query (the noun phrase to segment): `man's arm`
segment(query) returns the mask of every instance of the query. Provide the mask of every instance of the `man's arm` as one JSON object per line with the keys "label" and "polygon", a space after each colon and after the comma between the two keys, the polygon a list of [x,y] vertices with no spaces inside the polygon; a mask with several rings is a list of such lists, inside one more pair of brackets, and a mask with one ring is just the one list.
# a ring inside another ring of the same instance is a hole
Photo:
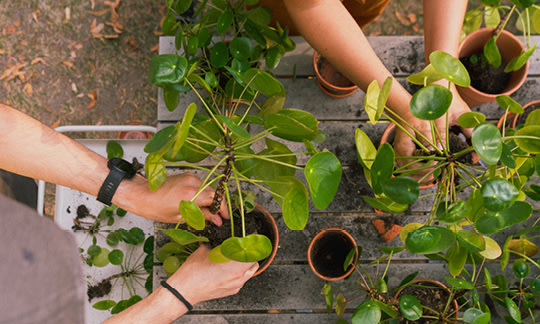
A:
{"label": "man's arm", "polygon": [[[244,263],[233,261],[221,264],[214,263],[207,258],[210,250],[207,246],[201,245],[167,281],[169,285],[176,289],[192,305],[208,300],[220,298],[236,294],[248,279],[252,277],[258,268],[258,263]],[[181,302],[169,291],[160,286],[150,295],[134,305],[115,316],[104,322],[104,324],[128,323],[135,324],[142,323],[165,324],[173,321],[188,311],[185,305]]]}
{"label": "man's arm", "polygon": [[[96,196],[102,184],[109,172],[105,158],[66,136],[57,132],[36,120],[8,106],[0,104],[0,128],[2,132],[0,139],[0,168],[19,174],[72,188]],[[167,222],[175,222],[179,220],[178,205],[181,200],[188,200],[192,198],[200,186],[200,179],[188,173],[169,178],[163,186],[154,192],[150,192],[146,179],[139,175],[131,179],[126,179],[121,182],[113,198],[112,202],[122,208],[146,218]],[[209,189],[202,193],[195,201],[200,206],[209,206],[213,196],[213,190]],[[206,218],[219,225],[223,222],[218,215],[211,215],[207,208],[202,208]],[[220,212],[225,218],[229,216],[223,203]]]}

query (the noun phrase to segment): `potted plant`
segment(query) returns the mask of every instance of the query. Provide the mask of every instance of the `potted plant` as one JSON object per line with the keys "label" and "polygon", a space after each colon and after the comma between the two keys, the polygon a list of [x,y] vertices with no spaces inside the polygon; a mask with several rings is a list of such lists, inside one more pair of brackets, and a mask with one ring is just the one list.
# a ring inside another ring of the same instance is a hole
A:
{"label": "potted plant", "polygon": [[[187,76],[190,82],[199,86],[208,92],[212,92],[215,100],[220,100],[230,104],[242,94],[242,100],[249,100],[253,97],[255,89],[245,86],[242,76],[248,69],[253,68],[272,70],[278,65],[282,56],[295,48],[295,44],[288,36],[288,27],[282,28],[279,25],[275,28],[269,26],[271,19],[271,13],[266,9],[260,6],[255,6],[257,1],[201,1],[196,6],[192,4],[192,0],[166,0],[168,12],[162,24],[163,35],[175,36],[175,45],[177,50],[182,51],[182,55],[189,63],[190,70]],[[167,108],[172,111],[177,107],[180,94],[192,90],[185,82],[178,83],[162,85],[164,99]],[[185,19],[182,15],[192,7],[197,7],[193,15],[194,19]]]}
{"label": "potted plant", "polygon": [[[268,257],[277,248],[267,236],[247,231],[246,222],[249,213],[256,205],[253,194],[246,191],[248,187],[269,192],[282,209],[285,224],[292,230],[303,230],[309,217],[309,197],[316,208],[325,209],[332,200],[341,179],[341,166],[335,155],[327,151],[318,151],[312,142],[323,142],[324,134],[319,130],[317,119],[310,113],[297,109],[284,109],[285,87],[260,64],[261,53],[265,53],[265,66],[270,67],[276,63],[275,56],[283,51],[289,42],[286,29],[275,31],[259,20],[265,18],[263,9],[246,9],[241,2],[225,1],[201,10],[200,21],[177,30],[177,46],[183,45],[184,54],[163,54],[151,59],[149,78],[152,83],[164,89],[165,100],[169,109],[177,107],[178,91],[191,91],[200,101],[187,106],[182,121],[161,130],[146,144],[145,151],[149,154],[146,160],[145,169],[151,190],[157,189],[167,177],[166,164],[204,173],[201,188],[192,200],[178,203],[183,222],[196,231],[203,231],[206,226],[202,211],[193,201],[206,187],[213,186],[216,192],[210,211],[216,214],[224,199],[231,216],[231,228],[240,229],[240,234],[231,229],[227,239],[212,250],[211,257],[216,263],[229,259],[247,262],[259,261]],[[234,36],[228,45],[222,41],[212,44],[212,33],[217,33],[222,40],[225,34]],[[174,231],[179,236],[200,237],[199,233],[179,229],[178,223]],[[289,143],[303,143],[306,151],[297,153],[289,148]],[[301,170],[308,186],[294,176]],[[262,46],[273,42],[275,46],[268,49]],[[201,45],[190,49],[193,42]],[[308,162],[298,162],[303,156]]]}
{"label": "potted plant", "polygon": [[[328,228],[318,233],[311,241],[308,247],[307,255],[308,263],[313,272],[320,278],[327,281],[337,281],[348,277],[354,270],[358,257],[355,240],[349,233],[344,230],[336,228]],[[343,266],[347,258],[352,259],[347,262],[347,267]],[[354,255],[348,257],[349,251],[354,251]]]}
{"label": "potted plant", "polygon": [[[462,98],[472,107],[488,102],[493,102],[498,95],[510,95],[522,85],[526,78],[529,64],[528,60],[533,53],[536,46],[530,46],[531,25],[527,23],[530,9],[535,1],[517,0],[511,0],[511,7],[501,4],[501,0],[491,1],[484,0],[482,5],[468,12],[465,21],[464,30],[468,32],[474,30],[464,38],[459,48],[459,57],[467,68],[471,77],[471,85],[467,87],[458,86],[458,91]],[[519,40],[513,34],[503,29],[514,12],[518,14],[518,21],[523,32],[524,39],[527,40],[527,51]],[[484,17],[486,27],[481,29],[482,17]]]}
{"label": "potted plant", "polygon": [[313,66],[316,77],[316,81],[320,89],[326,94],[335,98],[343,98],[351,95],[359,88],[355,84],[334,67],[322,56],[318,52],[314,51],[313,60]]}
{"label": "potted plant", "polygon": [[[336,314],[340,319],[337,323],[348,323],[342,318],[347,307],[353,303],[356,305],[351,319],[352,323],[373,324],[389,322],[404,323],[427,323],[435,321],[443,323],[455,323],[459,318],[459,307],[457,301],[458,295],[465,295],[459,290],[464,290],[461,283],[458,288],[454,287],[448,288],[440,282],[429,279],[416,279],[418,272],[407,275],[394,290],[388,287],[388,272],[393,254],[403,251],[403,247],[397,248],[380,247],[381,251],[386,252],[383,256],[371,263],[376,265],[376,270],[374,275],[359,263],[354,268],[361,280],[356,280],[352,283],[341,288],[334,289],[331,283],[327,282],[321,292],[325,297],[328,310],[334,309]],[[352,254],[361,254],[361,248],[350,251],[342,268],[351,267],[353,261]],[[382,273],[379,273],[379,264],[386,260],[386,264]],[[446,278],[453,282],[459,282],[453,278]],[[345,279],[351,279],[354,274]]]}
{"label": "potted plant", "polygon": [[[519,167],[525,163],[533,163],[540,148],[540,126],[534,121],[512,134],[501,133],[496,126],[487,122],[482,114],[473,112],[462,115],[458,121],[463,128],[473,128],[471,145],[456,151],[450,150],[449,139],[441,144],[441,148],[412,128],[428,145],[424,144],[415,138],[414,134],[407,132],[403,125],[411,126],[394,114],[384,112],[390,81],[386,81],[380,89],[376,82],[372,84],[366,95],[365,109],[375,124],[383,114],[409,135],[423,153],[414,156],[396,157],[391,144],[385,143],[377,149],[362,130],[356,129],[356,145],[360,163],[374,192],[374,197],[363,197],[372,207],[388,212],[402,212],[420,198],[419,184],[430,177],[436,178],[438,185],[434,192],[423,199],[432,199],[432,206],[425,224],[415,223],[407,224],[401,231],[401,237],[407,250],[430,257],[444,259],[448,264],[450,274],[457,276],[471,257],[495,259],[501,255],[501,248],[491,236],[505,228],[526,221],[532,214],[532,205],[524,200],[526,184],[535,176],[518,174]],[[425,85],[413,97],[410,104],[411,113],[418,118],[431,121],[433,138],[441,138],[432,121],[445,115],[452,99],[452,94],[447,88],[430,83],[444,78],[458,85],[466,86],[469,82],[468,73],[459,60],[445,53],[436,51],[430,55],[430,64],[421,72],[408,78],[409,81]],[[504,110],[519,112],[523,108],[508,96],[501,96],[497,101]],[[470,153],[478,154],[485,166],[469,163],[460,159]],[[425,172],[417,181],[409,176],[420,171]],[[395,162],[398,158],[409,162],[397,168]],[[445,130],[448,138],[449,126]]]}

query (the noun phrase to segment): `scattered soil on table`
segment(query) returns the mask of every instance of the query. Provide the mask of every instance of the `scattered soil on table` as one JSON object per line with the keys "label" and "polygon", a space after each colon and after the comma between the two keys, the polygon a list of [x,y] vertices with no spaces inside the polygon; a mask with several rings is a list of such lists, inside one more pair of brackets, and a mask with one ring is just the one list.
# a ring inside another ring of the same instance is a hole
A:
{"label": "scattered soil on table", "polygon": [[497,69],[490,64],[479,54],[477,54],[478,60],[474,64],[470,57],[466,57],[460,59],[469,73],[471,80],[471,86],[479,91],[490,94],[496,94],[504,92],[504,90],[510,79],[511,74],[504,71],[506,64],[502,63]]}
{"label": "scattered soil on table", "polygon": [[87,294],[88,298],[89,302],[90,301],[94,298],[99,298],[104,296],[110,293],[112,286],[110,282],[110,279],[104,279],[104,280],[97,284],[93,286],[88,286]]}
{"label": "scattered soil on table", "polygon": [[[422,282],[417,285],[411,285],[404,288],[398,298],[406,294],[414,296],[418,299],[422,306],[426,306],[438,312],[439,314],[443,312],[446,306],[450,294],[448,290],[429,282]],[[415,323],[419,324],[436,322],[432,319],[426,319],[422,318],[413,322],[406,319],[403,319],[399,322],[403,324]],[[439,316],[424,307],[423,314],[425,316]],[[455,309],[447,311],[446,315],[451,318],[456,317],[454,313]],[[440,319],[438,322],[441,323]]]}

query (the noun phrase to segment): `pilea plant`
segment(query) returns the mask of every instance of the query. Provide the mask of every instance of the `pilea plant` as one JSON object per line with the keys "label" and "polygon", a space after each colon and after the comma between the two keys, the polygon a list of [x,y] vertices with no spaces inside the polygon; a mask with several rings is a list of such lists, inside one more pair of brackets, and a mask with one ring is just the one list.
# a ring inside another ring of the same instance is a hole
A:
{"label": "pilea plant", "polygon": [[[461,273],[467,261],[474,257],[481,259],[495,259],[501,255],[501,248],[491,236],[509,226],[526,221],[531,216],[533,209],[531,204],[525,200],[524,186],[536,175],[521,168],[525,165],[537,165],[536,155],[540,150],[540,126],[537,120],[532,120],[522,128],[510,134],[485,121],[485,116],[480,113],[470,112],[462,115],[458,120],[461,127],[472,129],[472,146],[454,149],[450,140],[447,111],[452,101],[452,93],[448,88],[432,83],[443,78],[460,86],[467,86],[469,82],[468,74],[459,60],[443,52],[437,51],[430,55],[430,63],[423,71],[408,78],[410,82],[425,86],[414,94],[410,103],[411,113],[419,119],[430,121],[434,140],[441,138],[434,124],[435,119],[446,116],[446,140],[440,147],[415,130],[417,136],[425,141],[427,145],[417,139],[403,127],[410,125],[385,107],[390,81],[385,82],[381,88],[375,83],[371,84],[366,95],[365,108],[372,122],[376,124],[383,115],[410,136],[422,152],[413,156],[396,156],[391,145],[386,142],[377,149],[362,130],[356,129],[356,143],[359,160],[376,197],[363,197],[375,208],[390,212],[403,212],[418,199],[432,199],[433,203],[425,224],[411,223],[403,228],[400,236],[410,252],[446,260],[451,274],[455,276]],[[523,107],[507,96],[501,96],[496,99],[503,110],[521,112]],[[435,177],[438,185],[433,192],[420,197],[419,183],[431,176]],[[474,159],[463,160],[464,155],[475,153],[483,162],[474,164]],[[418,181],[409,176],[420,172],[425,172]],[[401,159],[408,162],[397,168],[395,162]]]}
{"label": "pilea plant", "polygon": [[[205,0],[193,5],[192,0],[166,0],[168,12],[163,22],[162,29],[164,35],[175,36],[175,45],[177,50],[182,51],[182,55],[189,63],[189,72],[186,77],[191,83],[196,84],[213,93],[215,100],[236,100],[242,92],[242,100],[251,100],[255,91],[250,87],[246,87],[242,75],[250,68],[265,66],[269,70],[274,69],[279,63],[282,56],[295,48],[295,44],[288,36],[288,27],[282,28],[279,25],[275,28],[268,26],[272,16],[270,11],[260,6],[256,6],[258,0],[237,1],[225,0]],[[190,92],[191,88],[186,82],[164,82],[163,87],[165,104],[170,111],[177,107],[180,93]],[[188,9],[196,7],[192,21],[185,20],[182,16]],[[284,100],[284,97],[277,97],[273,100]],[[160,82],[165,81],[163,75]],[[171,74],[171,79],[176,76]]]}
{"label": "pilea plant", "polygon": [[[92,215],[85,205],[78,205],[76,212],[76,216],[73,220],[72,230],[76,233],[81,234],[86,233],[86,237],[81,241],[80,248],[81,257],[90,268],[114,267],[114,270],[107,270],[110,274],[105,278],[90,274],[89,278],[94,284],[88,283],[87,295],[90,302],[97,297],[103,299],[94,303],[93,307],[99,310],[109,310],[113,314],[118,313],[141,300],[142,296],[135,290],[139,287],[144,287],[149,294],[152,290],[153,278],[154,236],[146,236],[144,231],[138,227],[124,228],[117,225],[113,227],[119,219],[126,216],[126,211],[114,205],[104,206],[97,215]],[[108,141],[106,149],[108,158],[117,157],[121,158],[124,152],[120,144],[114,141]],[[100,274],[99,270],[91,273]],[[121,296],[119,300],[113,296]]]}
{"label": "pilea plant", "polygon": [[[216,187],[216,194],[209,211],[216,213],[222,201],[226,201],[231,216],[231,229],[235,218],[241,219],[242,232],[238,235],[232,229],[230,238],[212,250],[211,257],[216,261],[231,259],[239,261],[257,261],[266,258],[273,249],[267,236],[246,232],[244,220],[248,211],[254,207],[253,196],[247,193],[243,184],[269,192],[281,208],[286,225],[293,230],[303,229],[307,222],[309,211],[309,196],[315,208],[324,209],[332,201],[341,178],[341,166],[335,155],[327,151],[318,152],[312,142],[321,143],[325,135],[319,130],[317,119],[310,113],[297,109],[284,109],[285,95],[284,87],[268,70],[274,68],[285,51],[293,49],[294,45],[287,36],[287,29],[267,27],[270,17],[265,9],[251,6],[254,2],[220,1],[202,2],[196,13],[199,21],[186,24],[172,17],[188,9],[189,1],[168,2],[169,14],[163,26],[165,34],[175,33],[176,48],[183,50],[182,54],[162,54],[151,59],[149,78],[152,83],[162,88],[168,109],[176,109],[180,92],[191,92],[199,102],[184,104],[185,112],[181,121],[158,132],[146,145],[145,150],[149,154],[144,165],[151,190],[158,188],[166,178],[166,164],[206,173],[200,191],[210,186]],[[179,210],[187,225],[196,230],[203,230],[206,225],[201,209],[193,202],[197,195],[192,200],[179,202]],[[304,144],[303,152],[295,152],[287,145],[295,142]],[[308,187],[294,175],[302,170]],[[299,157],[309,157],[308,162],[299,162]]]}
{"label": "pilea plant", "polygon": [[540,26],[540,15],[537,13],[533,15],[533,9],[539,8],[535,0],[510,0],[510,6],[502,4],[502,0],[481,0],[483,4],[466,13],[463,29],[464,35],[480,28],[483,19],[487,28],[494,28],[493,35],[484,46],[482,54],[471,57],[471,63],[475,64],[479,62],[490,63],[494,68],[499,68],[502,63],[502,59],[499,49],[496,44],[497,39],[502,31],[508,23],[514,11],[518,16],[516,25],[523,31],[523,37],[525,41],[527,50],[511,60],[504,68],[504,72],[510,72],[519,70],[528,60],[532,55],[537,45],[531,45],[531,31],[535,29],[535,26]]}

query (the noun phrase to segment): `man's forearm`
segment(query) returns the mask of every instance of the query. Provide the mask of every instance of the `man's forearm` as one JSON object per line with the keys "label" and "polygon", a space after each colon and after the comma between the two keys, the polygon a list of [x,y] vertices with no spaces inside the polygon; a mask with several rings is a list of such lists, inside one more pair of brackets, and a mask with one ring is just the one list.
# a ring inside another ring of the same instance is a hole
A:
{"label": "man's forearm", "polygon": [[[19,111],[4,105],[0,104],[0,128],[4,134],[0,137],[0,168],[19,174],[72,188],[96,196],[104,180],[109,172],[105,158],[66,136],[55,131],[49,127]],[[134,206],[131,201],[135,191],[145,188],[146,181],[139,176],[131,180],[122,182],[118,189],[113,201],[123,206],[128,205],[132,211]]]}

